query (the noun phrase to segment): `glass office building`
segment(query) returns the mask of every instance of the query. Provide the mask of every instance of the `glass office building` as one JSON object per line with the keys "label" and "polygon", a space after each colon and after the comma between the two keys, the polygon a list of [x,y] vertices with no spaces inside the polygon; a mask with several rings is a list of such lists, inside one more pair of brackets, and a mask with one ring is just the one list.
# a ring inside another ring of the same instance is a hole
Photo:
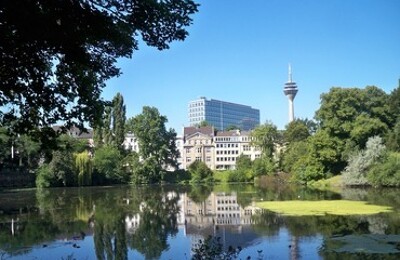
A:
{"label": "glass office building", "polygon": [[234,126],[238,127],[242,130],[249,130],[253,129],[260,124],[260,111],[249,106],[212,99],[208,100],[204,97],[200,97],[199,99],[190,101],[188,106],[189,124],[193,126],[197,125],[203,121],[205,121],[219,130],[223,130],[230,126]]}

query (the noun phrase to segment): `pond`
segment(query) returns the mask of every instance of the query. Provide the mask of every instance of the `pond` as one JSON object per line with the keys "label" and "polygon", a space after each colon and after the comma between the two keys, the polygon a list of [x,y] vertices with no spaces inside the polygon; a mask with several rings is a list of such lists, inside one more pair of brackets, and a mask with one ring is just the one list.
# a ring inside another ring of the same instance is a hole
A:
{"label": "pond", "polygon": [[[205,245],[213,246],[231,257],[236,256],[241,259],[398,259],[400,255],[400,190],[395,189],[373,190],[351,189],[335,192],[313,190],[302,187],[282,185],[271,185],[264,188],[244,185],[219,185],[213,187],[195,186],[145,186],[141,187],[125,186],[95,187],[34,190],[4,191],[0,193],[0,259],[192,259],[196,254],[206,256],[209,250],[205,250]],[[388,212],[367,215],[359,214],[336,215],[332,214],[306,215],[287,215],[268,210],[261,210],[255,206],[260,201],[336,201],[340,209],[340,201],[363,201],[374,205],[389,206],[392,210]]]}

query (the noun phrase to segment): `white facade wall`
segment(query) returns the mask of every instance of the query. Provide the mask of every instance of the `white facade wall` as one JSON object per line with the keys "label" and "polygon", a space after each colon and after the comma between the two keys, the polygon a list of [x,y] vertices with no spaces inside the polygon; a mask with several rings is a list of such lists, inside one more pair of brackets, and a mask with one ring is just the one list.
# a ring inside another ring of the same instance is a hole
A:
{"label": "white facade wall", "polygon": [[183,155],[182,162],[184,169],[187,169],[192,162],[196,161],[203,161],[210,169],[215,170],[215,146],[213,142],[212,137],[208,135],[200,133],[196,133],[185,137],[184,141],[183,150]]}
{"label": "white facade wall", "polygon": [[177,160],[178,162],[178,168],[180,169],[184,169],[184,163],[183,159],[184,155],[184,140],[182,136],[178,135],[175,141],[177,149],[179,153],[179,156]]}
{"label": "white facade wall", "polygon": [[139,151],[139,146],[138,142],[133,133],[127,133],[125,136],[125,141],[124,139],[123,145],[125,150],[133,151],[138,153]]}
{"label": "white facade wall", "polygon": [[261,150],[251,145],[251,141],[250,132],[241,132],[238,130],[218,133],[214,140],[216,148],[215,149],[215,154],[216,158],[215,163],[215,168],[218,170],[231,170],[236,168],[236,161],[238,157],[242,154],[249,157],[252,161],[261,156]]}

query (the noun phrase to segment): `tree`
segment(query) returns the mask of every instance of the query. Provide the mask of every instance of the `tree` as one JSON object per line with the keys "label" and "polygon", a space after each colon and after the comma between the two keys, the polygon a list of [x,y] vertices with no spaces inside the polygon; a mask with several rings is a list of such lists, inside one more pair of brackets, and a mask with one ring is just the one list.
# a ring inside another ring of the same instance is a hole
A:
{"label": "tree", "polygon": [[123,97],[119,92],[114,97],[111,105],[106,107],[101,121],[97,123],[94,127],[94,138],[95,144],[98,148],[104,144],[114,146],[122,151],[123,149],[123,144],[125,137],[126,115],[126,108]]}
{"label": "tree", "polygon": [[294,142],[290,144],[283,154],[282,165],[283,171],[288,172],[286,173],[291,173],[293,168],[294,164],[298,161],[303,157],[307,156],[310,152],[309,146],[307,142],[308,141],[297,141],[299,142]]}
{"label": "tree", "polygon": [[85,0],[53,1],[35,0],[23,1],[5,0],[0,2],[0,68],[0,89],[2,94],[0,98],[0,121],[5,122],[18,118],[15,130],[23,132],[36,127],[47,126],[62,120],[69,124],[76,122],[83,128],[83,122],[95,122],[101,117],[105,101],[99,98],[107,80],[120,74],[120,70],[116,66],[117,59],[123,57],[130,58],[134,50],[138,49],[138,35],[148,46],[153,46],[161,50],[169,48],[169,43],[176,40],[184,40],[188,34],[185,28],[192,23],[191,15],[197,12],[198,5],[191,0],[171,1],[139,0],[135,1],[123,0],[106,1],[100,0]]}
{"label": "tree", "polygon": [[330,172],[335,174],[341,172],[346,167],[346,160],[351,150],[364,148],[369,137],[377,135],[385,136],[393,119],[388,106],[388,96],[385,92],[378,88],[373,86],[368,86],[364,89],[354,88],[340,88],[334,87],[327,93],[321,95],[321,105],[316,114],[316,118],[319,122],[320,128],[317,132],[318,138],[312,136],[311,140],[315,141],[314,151],[324,157],[319,161],[324,165],[325,171]]}
{"label": "tree", "polygon": [[344,184],[349,185],[369,185],[369,182],[367,178],[367,174],[370,169],[377,160],[382,157],[385,152],[386,147],[383,144],[383,140],[379,136],[375,136],[368,139],[365,149],[360,151],[356,154],[350,157],[348,164],[343,173],[343,180]]}
{"label": "tree", "polygon": [[387,148],[392,151],[400,152],[400,116],[398,121],[388,134],[387,143]]}
{"label": "tree", "polygon": [[383,155],[381,161],[372,165],[367,174],[367,179],[369,183],[375,186],[385,186],[400,187],[400,153],[394,152],[389,152]]}
{"label": "tree", "polygon": [[201,127],[212,126],[206,121],[204,120],[196,124],[195,125],[195,126],[200,128]]}
{"label": "tree", "polygon": [[151,178],[144,178],[144,180],[155,182],[162,180],[163,170],[166,166],[177,167],[178,165],[177,160],[179,153],[177,149],[175,141],[176,137],[176,132],[172,129],[167,131],[165,125],[167,118],[159,114],[157,108],[145,106],[143,109],[142,113],[133,118],[133,132],[138,141],[139,148],[139,154],[143,162],[142,165],[147,167],[147,171],[140,171],[144,174],[156,174]]}
{"label": "tree", "polygon": [[310,132],[308,128],[306,123],[302,120],[296,119],[288,124],[284,133],[284,141],[288,143],[290,143],[300,141],[307,139],[308,136],[310,136]]}
{"label": "tree", "polygon": [[275,142],[278,136],[278,132],[277,128],[274,124],[270,122],[266,122],[266,123],[258,126],[253,130],[251,134],[252,140],[252,145],[260,147],[264,154],[268,157],[272,157],[273,154],[275,149]]}
{"label": "tree", "polygon": [[11,152],[10,137],[6,128],[4,127],[0,127],[0,169],[5,161],[11,157],[10,154]]}
{"label": "tree", "polygon": [[125,138],[125,134],[126,108],[124,104],[123,96],[119,93],[117,93],[113,100],[113,109],[112,113],[113,118],[112,127],[114,135],[114,144],[117,148],[121,149],[123,148],[122,144],[123,144]]}
{"label": "tree", "polygon": [[[326,130],[330,136],[335,136],[343,140],[354,140],[363,149],[367,140],[370,136],[385,134],[392,119],[389,109],[388,102],[388,96],[384,91],[373,86],[369,86],[364,89],[354,88],[331,88],[330,92],[321,95],[321,105],[316,114],[316,119],[319,121],[321,128]],[[375,126],[365,131],[356,131],[352,132],[357,125],[361,125],[367,121]],[[377,127],[382,127],[378,133]]]}
{"label": "tree", "polygon": [[45,163],[38,168],[37,173],[36,183],[37,187],[42,188],[47,187],[68,186],[72,186],[76,184],[74,164],[72,153],[65,151],[54,151],[52,155],[52,159],[49,164]]}
{"label": "tree", "polygon": [[226,131],[236,130],[240,130],[240,128],[234,125],[230,125],[226,127],[225,130]]}
{"label": "tree", "polygon": [[394,124],[400,120],[400,78],[398,84],[398,87],[396,88],[390,93],[388,102],[389,106],[390,114],[395,116],[393,124]]}
{"label": "tree", "polygon": [[200,161],[195,161],[189,165],[188,170],[191,175],[191,181],[195,183],[200,183],[209,182],[213,181],[213,173],[212,171],[204,162]]}
{"label": "tree", "polygon": [[94,167],[96,176],[93,176],[93,178],[97,178],[97,181],[101,182],[103,177],[105,178],[107,182],[116,183],[120,183],[124,178],[120,175],[123,173],[120,168],[121,155],[119,151],[116,147],[106,145],[98,149],[97,148],[94,158]]}
{"label": "tree", "polygon": [[24,165],[31,169],[34,165],[35,158],[37,159],[39,158],[40,144],[32,139],[29,135],[24,134],[17,138],[16,143],[16,148],[19,154],[20,160],[20,166]]}
{"label": "tree", "polygon": [[76,154],[75,157],[75,167],[78,173],[77,183],[79,186],[90,185],[92,184],[93,163],[93,162],[87,152],[81,152],[83,153]]}

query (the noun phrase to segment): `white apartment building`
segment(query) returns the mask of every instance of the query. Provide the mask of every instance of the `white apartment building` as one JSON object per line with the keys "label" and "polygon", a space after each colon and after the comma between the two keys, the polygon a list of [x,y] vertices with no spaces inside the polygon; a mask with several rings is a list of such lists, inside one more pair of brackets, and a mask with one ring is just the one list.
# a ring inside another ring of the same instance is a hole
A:
{"label": "white apartment building", "polygon": [[184,169],[183,154],[184,140],[183,136],[179,135],[178,134],[175,141],[178,152],[179,150],[179,155],[177,159],[178,164],[178,168],[180,169]]}
{"label": "white apartment building", "polygon": [[180,149],[182,168],[187,169],[190,164],[196,160],[205,162],[208,167],[213,170],[222,170],[235,169],[237,158],[242,154],[253,160],[261,156],[261,150],[251,145],[250,131],[241,131],[237,130],[227,131],[217,131],[211,126],[206,127],[185,127],[183,137],[183,145]]}
{"label": "white apartment building", "polygon": [[185,127],[184,129],[183,144],[182,151],[179,152],[182,156],[182,163],[183,169],[187,169],[189,165],[195,161],[201,161],[205,162],[207,166],[211,169],[215,169],[215,154],[214,152],[215,148],[214,141],[214,137],[215,131],[213,127],[209,126],[205,127]]}
{"label": "white apartment building", "polygon": [[138,154],[139,150],[139,146],[138,142],[133,133],[130,132],[126,134],[125,137],[123,144],[125,150],[137,152]]}
{"label": "white apartment building", "polygon": [[[211,126],[207,126],[205,127],[184,127],[183,132],[183,136],[177,136],[176,140],[176,146],[180,154],[178,158],[179,169],[188,169],[189,165],[195,161],[204,161],[208,167],[213,170],[231,170],[236,168],[236,161],[239,156],[243,154],[253,160],[261,156],[261,150],[251,145],[250,131],[241,131],[237,130],[227,131],[217,131]],[[126,150],[138,152],[140,148],[138,142],[133,133],[126,133],[123,145]],[[166,169],[170,170],[174,169]]]}

